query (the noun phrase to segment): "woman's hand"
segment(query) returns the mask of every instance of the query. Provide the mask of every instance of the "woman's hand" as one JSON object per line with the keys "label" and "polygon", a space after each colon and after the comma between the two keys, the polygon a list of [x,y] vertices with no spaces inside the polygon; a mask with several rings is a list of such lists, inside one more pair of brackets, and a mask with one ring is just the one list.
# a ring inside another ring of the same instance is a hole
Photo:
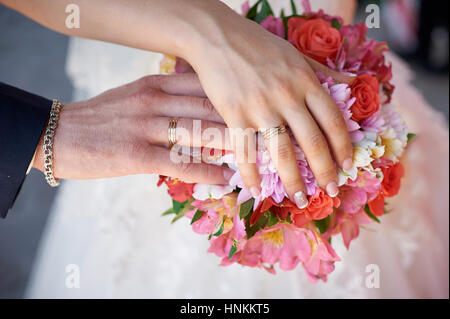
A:
{"label": "woman's hand", "polygon": [[[203,20],[203,29],[198,31],[197,41],[193,42],[186,57],[198,74],[206,94],[230,128],[252,129],[271,128],[283,124],[288,125],[305,154],[319,184],[331,196],[337,196],[337,171],[334,163],[345,169],[352,168],[352,146],[343,117],[331,97],[322,87],[310,65],[317,66],[314,61],[306,60],[295,47],[286,41],[264,30],[261,26],[238,15],[223,5],[222,9],[206,10],[210,17]],[[288,195],[302,208],[307,205],[306,189],[298,169],[292,144],[288,134],[280,134],[275,147],[272,143],[266,143]],[[246,185],[255,197],[259,195],[260,179],[256,165],[252,163],[250,151],[256,147],[252,138],[245,146],[242,139],[235,139],[233,145],[239,159],[240,171]]]}
{"label": "woman's hand", "polygon": [[[203,93],[197,76],[193,74],[170,76],[149,76],[121,87],[106,92],[90,100],[65,104],[61,111],[54,141],[54,174],[56,178],[79,179],[87,179],[111,177],[133,174],[149,174],[153,173],[181,178],[186,181],[215,184],[226,184],[233,171],[222,167],[206,164],[187,156],[171,155],[168,146],[168,127],[170,118],[179,118],[177,132],[187,132],[179,138],[179,145],[196,146],[222,147],[222,145],[214,145],[208,140],[203,140],[201,133],[208,129],[218,130],[224,135],[225,125],[208,100],[202,97]],[[37,150],[34,167],[43,171],[42,137]],[[193,119],[201,120],[201,127],[194,124]],[[211,142],[220,144],[225,141],[218,140]]]}

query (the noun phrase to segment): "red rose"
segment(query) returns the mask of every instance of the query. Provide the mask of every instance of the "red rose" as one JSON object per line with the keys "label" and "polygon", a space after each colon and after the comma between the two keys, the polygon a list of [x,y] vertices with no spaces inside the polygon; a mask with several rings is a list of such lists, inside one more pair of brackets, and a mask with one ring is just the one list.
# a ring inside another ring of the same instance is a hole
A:
{"label": "red rose", "polygon": [[401,179],[405,173],[403,165],[401,163],[397,163],[387,168],[382,168],[382,173],[383,171],[384,177],[381,186],[382,195],[386,197],[391,197],[397,195],[401,185]]}
{"label": "red rose", "polygon": [[340,48],[342,41],[342,37],[339,31],[331,26],[329,22],[319,18],[309,20],[298,17],[293,17],[288,20],[288,40],[292,42],[296,47],[300,51],[306,55],[323,64],[326,64],[328,58],[333,61],[335,60],[337,53]]}
{"label": "red rose", "polygon": [[329,196],[322,190],[318,188],[315,194],[309,197],[309,204],[306,208],[293,211],[293,215],[292,219],[294,224],[300,227],[306,223],[311,220],[320,220],[324,218],[333,213],[334,207],[339,207],[340,201],[337,197],[333,198]]}
{"label": "red rose", "polygon": [[351,91],[352,97],[356,97],[356,100],[351,107],[352,114],[352,119],[357,122],[359,122],[369,117],[378,111],[380,105],[379,88],[379,84],[376,78],[367,74],[365,74],[357,77],[351,86]]}

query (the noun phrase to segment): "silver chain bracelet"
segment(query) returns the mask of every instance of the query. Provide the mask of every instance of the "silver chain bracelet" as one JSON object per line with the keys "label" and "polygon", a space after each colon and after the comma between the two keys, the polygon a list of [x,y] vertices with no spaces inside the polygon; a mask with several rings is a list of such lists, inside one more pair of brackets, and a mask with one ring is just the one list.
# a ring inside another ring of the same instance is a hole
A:
{"label": "silver chain bracelet", "polygon": [[47,127],[45,132],[43,145],[44,167],[44,171],[45,177],[47,182],[50,186],[55,187],[59,185],[59,179],[56,179],[53,174],[53,141],[59,118],[59,114],[62,107],[61,103],[55,99],[53,102]]}

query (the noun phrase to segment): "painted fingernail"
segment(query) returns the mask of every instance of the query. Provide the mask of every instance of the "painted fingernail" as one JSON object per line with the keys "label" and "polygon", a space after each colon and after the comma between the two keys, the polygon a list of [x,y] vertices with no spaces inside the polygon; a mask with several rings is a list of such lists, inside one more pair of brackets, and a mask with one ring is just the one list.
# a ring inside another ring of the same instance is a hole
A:
{"label": "painted fingernail", "polygon": [[307,207],[309,203],[308,202],[307,198],[303,191],[298,191],[298,192],[294,194],[294,196],[295,202],[298,207],[298,208],[302,209]]}
{"label": "painted fingernail", "polygon": [[342,167],[345,170],[351,170],[353,167],[353,162],[352,158],[346,158],[348,159],[344,160]]}
{"label": "painted fingernail", "polygon": [[229,181],[232,177],[234,174],[236,172],[230,169],[224,169],[223,173],[226,180]]}
{"label": "painted fingernail", "polygon": [[254,186],[250,188],[250,191],[251,193],[254,198],[258,198],[261,194],[261,193],[258,187]]}
{"label": "painted fingernail", "polygon": [[338,195],[339,191],[338,187],[336,182],[333,181],[329,183],[328,184],[326,187],[327,194],[331,197],[336,197]]}

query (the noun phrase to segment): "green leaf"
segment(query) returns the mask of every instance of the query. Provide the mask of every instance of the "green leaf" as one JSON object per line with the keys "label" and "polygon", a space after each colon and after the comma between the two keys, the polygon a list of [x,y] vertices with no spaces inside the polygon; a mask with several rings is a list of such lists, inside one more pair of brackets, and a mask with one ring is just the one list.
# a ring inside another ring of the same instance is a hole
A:
{"label": "green leaf", "polygon": [[268,217],[265,213],[264,215],[260,217],[256,223],[252,226],[250,224],[250,216],[252,215],[247,216],[246,221],[246,229],[247,239],[250,239],[256,232],[265,227],[268,221]]}
{"label": "green leaf", "polygon": [[286,219],[286,222],[290,224],[292,223],[291,215],[289,213]]}
{"label": "green leaf", "polygon": [[373,214],[370,210],[369,205],[368,207],[367,203],[364,209],[364,210],[369,217],[378,223],[380,223],[380,220],[374,215]]}
{"label": "green leaf", "polygon": [[412,133],[408,133],[407,136],[407,143],[411,143],[409,142],[416,137],[416,134]]}
{"label": "green leaf", "polygon": [[331,25],[332,27],[338,30],[340,30],[341,26],[338,20],[339,19],[334,18],[333,20],[332,18]]}
{"label": "green leaf", "polygon": [[[171,222],[172,223],[173,223],[180,219],[189,211],[194,209],[196,208],[192,206],[191,203],[193,200],[189,201],[187,201],[180,204],[183,204],[181,210],[180,209],[176,214],[176,215]],[[177,208],[179,209],[179,207]],[[174,210],[175,212],[175,209]]]}
{"label": "green leaf", "polygon": [[287,22],[289,18],[290,17],[286,17],[284,9],[282,9],[280,15],[281,18],[283,22],[286,38],[288,34],[288,26]]}
{"label": "green leaf", "polygon": [[256,16],[254,20],[255,22],[259,23],[261,22],[270,15],[274,15],[272,8],[271,9],[270,5],[267,0],[262,0],[262,3],[261,8],[259,12]]}
{"label": "green leaf", "polygon": [[217,237],[219,236],[223,233],[224,227],[224,223],[223,221],[218,231],[212,235]]}
{"label": "green leaf", "polygon": [[205,213],[204,211],[198,210],[197,210],[192,219],[190,224],[192,224],[199,220]]}
{"label": "green leaf", "polygon": [[175,214],[174,210],[172,209],[174,208],[170,208],[168,209],[164,212],[163,212],[161,216],[167,216],[165,215]]}
{"label": "green leaf", "polygon": [[252,20],[254,20],[257,14],[258,7],[262,0],[258,0],[249,10],[247,13],[246,18]]}
{"label": "green leaf", "polygon": [[184,213],[180,213],[178,214],[172,219],[171,223],[174,223],[180,219],[184,216]]}
{"label": "green leaf", "polygon": [[239,215],[241,219],[243,219],[247,217],[253,209],[254,202],[254,198],[252,198],[247,201],[241,204],[240,207],[240,211]]}
{"label": "green leaf", "polygon": [[270,227],[278,223],[279,221],[279,220],[269,209],[266,213],[268,216],[267,226]]}
{"label": "green leaf", "polygon": [[230,250],[228,257],[228,259],[231,259],[233,257],[237,250],[237,247],[235,243],[234,243]]}
{"label": "green leaf", "polygon": [[294,0],[289,1],[291,2],[292,14],[293,15],[297,15],[297,10],[296,6],[294,2]]}
{"label": "green leaf", "polygon": [[328,216],[320,220],[314,220],[314,222],[316,226],[321,234],[325,233],[328,229],[330,225],[330,216]]}
{"label": "green leaf", "polygon": [[208,240],[210,240],[211,239],[213,235],[211,234],[208,236]]}
{"label": "green leaf", "polygon": [[177,200],[172,200],[173,206],[173,210],[175,214],[178,214],[184,207],[187,202],[188,201],[183,202],[175,201]]}

